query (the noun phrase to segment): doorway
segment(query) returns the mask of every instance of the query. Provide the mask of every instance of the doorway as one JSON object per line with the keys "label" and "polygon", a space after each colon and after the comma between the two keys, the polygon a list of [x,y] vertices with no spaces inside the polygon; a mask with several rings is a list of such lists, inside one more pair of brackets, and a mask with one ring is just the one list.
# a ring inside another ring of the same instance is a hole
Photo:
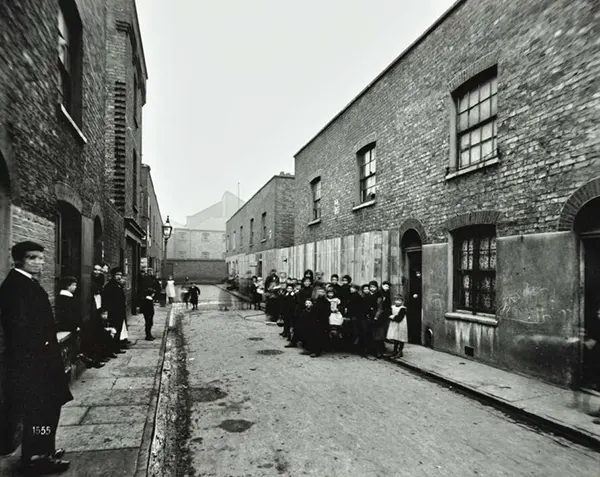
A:
{"label": "doorway", "polygon": [[[581,208],[575,220],[575,231],[580,235],[583,252],[583,276],[584,280],[583,315],[583,324],[587,337],[600,343],[600,214],[600,196],[590,201]],[[600,391],[600,346],[596,345],[592,350],[584,346],[582,350],[582,366],[581,370],[582,386],[589,389]]]}
{"label": "doorway", "polygon": [[408,281],[405,288],[406,296],[405,302],[407,307],[408,342],[412,344],[422,344],[422,262],[421,239],[417,231],[413,229],[408,229],[401,238],[401,246],[406,263],[405,268]]}

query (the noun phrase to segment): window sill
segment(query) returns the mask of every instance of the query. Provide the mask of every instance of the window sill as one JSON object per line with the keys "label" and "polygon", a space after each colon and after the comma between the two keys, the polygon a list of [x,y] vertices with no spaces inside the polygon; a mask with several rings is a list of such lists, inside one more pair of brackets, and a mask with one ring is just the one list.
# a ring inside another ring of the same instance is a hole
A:
{"label": "window sill", "polygon": [[311,226],[321,223],[321,218],[317,218],[319,219],[316,219],[308,223],[308,226]]}
{"label": "window sill", "polygon": [[450,312],[445,314],[445,318],[450,320],[454,320],[471,322],[495,327],[498,326],[499,321],[495,317],[494,315],[484,315],[480,314],[476,315],[470,314],[466,312]]}
{"label": "window sill", "polygon": [[481,162],[456,171],[449,173],[444,177],[446,181],[454,178],[460,176],[497,164],[500,162],[498,156],[496,156]]}
{"label": "window sill", "polygon": [[81,130],[70,115],[62,103],[60,103],[59,107],[62,115],[67,121],[78,136],[81,141],[85,144],[89,143]]}
{"label": "window sill", "polygon": [[374,199],[360,204],[352,208],[352,211],[356,211],[364,208],[372,206],[376,204],[376,200]]}

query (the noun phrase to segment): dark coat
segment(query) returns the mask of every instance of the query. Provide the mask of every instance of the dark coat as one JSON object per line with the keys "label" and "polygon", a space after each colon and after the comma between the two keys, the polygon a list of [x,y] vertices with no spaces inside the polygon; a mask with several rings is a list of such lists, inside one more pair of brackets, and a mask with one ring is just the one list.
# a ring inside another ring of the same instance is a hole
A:
{"label": "dark coat", "polygon": [[108,320],[113,326],[117,325],[126,319],[126,297],[122,286],[115,280],[110,280],[104,287],[103,291],[102,302],[103,309],[108,313]]}
{"label": "dark coat", "polygon": [[57,330],[47,293],[40,284],[15,270],[11,270],[0,287],[0,317],[5,337],[7,370],[7,381],[9,388],[9,409],[19,414],[24,410],[32,409],[39,405],[60,406],[73,399],[68,386],[68,382],[56,334]]}
{"label": "dark coat", "polygon": [[367,319],[367,313],[365,299],[358,293],[351,293],[346,300],[345,315],[346,316],[353,319],[362,320],[360,321]]}
{"label": "dark coat", "polygon": [[292,318],[294,316],[297,303],[296,302],[296,295],[294,292],[290,293],[286,293],[281,296],[280,309],[280,314],[284,317]]}
{"label": "dark coat", "polygon": [[154,307],[154,303],[153,299],[149,299],[146,297],[144,297],[140,304],[140,310],[144,316],[145,317],[153,317],[155,312]]}
{"label": "dark coat", "polygon": [[77,332],[77,328],[81,328],[81,315],[78,308],[78,301],[73,297],[63,295],[59,294],[56,298],[55,303],[55,310],[56,320],[58,324],[58,329],[61,331],[69,331],[73,333]]}
{"label": "dark coat", "polygon": [[192,305],[196,305],[198,302],[201,292],[198,286],[191,286],[188,290],[188,297]]}

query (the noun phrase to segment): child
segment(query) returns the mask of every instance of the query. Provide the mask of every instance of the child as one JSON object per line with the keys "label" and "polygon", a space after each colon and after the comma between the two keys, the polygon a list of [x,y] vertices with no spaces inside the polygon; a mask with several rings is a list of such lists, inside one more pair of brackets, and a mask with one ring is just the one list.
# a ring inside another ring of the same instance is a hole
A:
{"label": "child", "polygon": [[350,276],[346,274],[342,278],[342,283],[339,290],[338,296],[341,301],[341,309],[345,309],[347,301],[350,295],[350,287],[352,280]]}
{"label": "child", "polygon": [[319,287],[315,287],[317,297],[314,304],[314,313],[312,321],[309,326],[308,333],[311,357],[318,357],[321,355],[327,344],[327,340],[329,335],[329,317],[331,313],[331,305],[327,299],[325,289],[321,286]]}
{"label": "child", "polygon": [[[77,288],[78,283],[75,277],[70,276],[61,278],[58,285],[59,293],[55,302],[55,312],[59,330],[71,332],[75,337],[79,336],[82,324],[77,302],[74,298],[74,294]],[[101,368],[105,365],[97,359],[81,352],[77,356],[85,363],[88,368]],[[71,357],[75,359],[75,354]]]}
{"label": "child", "polygon": [[312,301],[309,297],[304,300],[302,309],[296,317],[293,329],[292,340],[284,347],[289,348],[296,347],[298,342],[302,342],[302,344],[305,349],[301,354],[310,354],[309,345],[307,342],[308,335],[306,334],[309,332],[308,328],[314,319],[314,310]]}
{"label": "child", "polygon": [[377,358],[381,358],[384,356],[385,348],[385,340],[387,331],[389,324],[389,317],[391,314],[391,301],[390,290],[391,284],[387,281],[383,281],[381,287],[377,293],[376,305],[377,309],[375,316],[375,319],[373,333],[373,339]]}
{"label": "child", "polygon": [[154,309],[154,293],[155,293],[153,289],[148,289],[146,292],[146,296],[142,302],[141,309],[145,322],[145,331],[146,337],[144,338],[148,341],[152,341],[155,339],[151,333],[151,329],[153,325]]}
{"label": "child", "polygon": [[334,289],[336,297],[339,297],[340,288],[341,288],[339,284],[339,275],[337,274],[332,274],[330,278],[330,286]]}
{"label": "child", "polygon": [[262,296],[258,290],[259,286],[258,277],[256,276],[252,276],[251,281],[251,303],[254,310],[260,309],[260,303],[262,300]]}
{"label": "child", "polygon": [[334,287],[328,288],[326,293],[328,301],[330,302],[330,307],[331,313],[329,317],[329,325],[339,326],[343,325],[344,320],[339,308],[340,308],[340,299],[336,297],[336,292]]}
{"label": "child", "polygon": [[280,307],[280,315],[283,320],[284,324],[284,329],[280,336],[291,339],[291,328],[295,305],[295,295],[294,288],[291,282],[288,282],[284,293],[281,298]]}
{"label": "child", "polygon": [[403,357],[403,350],[404,344],[408,339],[406,315],[407,311],[402,296],[397,295],[391,308],[392,309],[386,339],[394,343],[394,349],[390,357]]}
{"label": "child", "polygon": [[189,300],[192,305],[192,310],[198,310],[198,303],[201,292],[199,288],[195,283],[196,282],[192,282],[192,283],[188,290],[188,296]]}

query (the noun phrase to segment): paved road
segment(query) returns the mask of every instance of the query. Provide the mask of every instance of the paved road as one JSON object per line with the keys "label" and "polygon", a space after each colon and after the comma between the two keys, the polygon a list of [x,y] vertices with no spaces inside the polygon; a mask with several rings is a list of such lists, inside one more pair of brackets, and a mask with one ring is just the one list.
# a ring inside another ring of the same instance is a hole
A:
{"label": "paved road", "polygon": [[[278,335],[280,327],[266,325],[262,313],[253,311],[221,311],[201,305],[199,311],[187,312],[182,322],[186,342],[188,378],[192,400],[190,408],[191,433],[189,447],[196,476],[241,477],[275,476],[362,477],[389,476],[485,476],[573,476],[599,477],[600,473],[600,454],[517,423],[498,411],[409,372],[391,363],[344,354],[329,354],[315,359],[299,354],[300,350],[283,348],[284,342]],[[202,287],[202,298],[208,302],[219,300],[219,291],[213,287]]]}

